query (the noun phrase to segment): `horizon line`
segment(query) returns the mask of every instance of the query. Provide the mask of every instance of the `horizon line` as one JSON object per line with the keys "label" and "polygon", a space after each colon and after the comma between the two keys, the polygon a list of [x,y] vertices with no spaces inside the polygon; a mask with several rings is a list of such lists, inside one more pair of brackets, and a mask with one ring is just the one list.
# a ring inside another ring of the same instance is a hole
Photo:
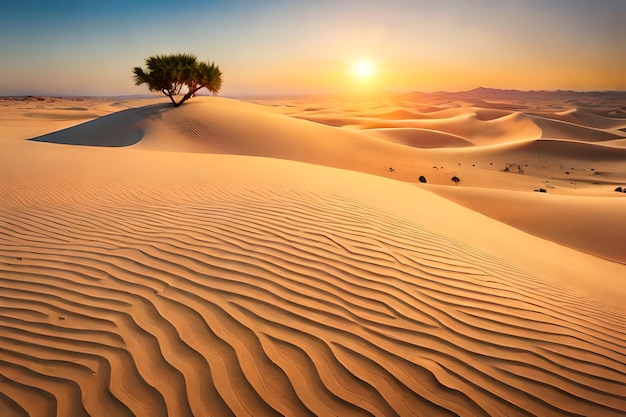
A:
{"label": "horizon line", "polygon": [[[471,89],[450,91],[446,90],[428,91],[411,90],[403,91],[387,91],[375,93],[371,92],[362,94],[369,96],[379,94],[424,94],[428,95],[445,94],[457,94],[477,92],[530,93],[570,93],[587,94],[626,93],[626,90],[597,90],[593,89],[587,90],[561,89],[534,89],[526,90],[511,88],[501,88],[480,86]],[[113,94],[109,95],[91,94],[59,94],[37,93],[32,93],[28,94],[14,94],[0,95],[0,99],[37,98],[48,98],[71,99],[86,98],[97,99],[160,98],[159,94]],[[322,92],[264,93],[241,93],[221,95],[203,94],[196,95],[208,97],[214,96],[226,98],[253,98],[320,96],[351,95],[360,95],[360,93]]]}

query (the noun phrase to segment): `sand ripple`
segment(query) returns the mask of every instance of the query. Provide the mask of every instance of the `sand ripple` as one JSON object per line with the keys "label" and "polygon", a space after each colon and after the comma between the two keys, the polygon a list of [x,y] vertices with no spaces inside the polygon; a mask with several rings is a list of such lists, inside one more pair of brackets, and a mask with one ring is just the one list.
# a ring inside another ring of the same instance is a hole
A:
{"label": "sand ripple", "polygon": [[[69,182],[37,185],[38,193],[16,192],[26,185],[3,184],[0,212],[0,406],[9,416],[86,415],[136,416],[321,415],[438,415],[512,416],[519,415],[624,415],[626,411],[626,320],[622,311],[594,302],[517,267],[404,220],[349,199],[279,187],[223,187],[198,185],[164,192],[148,187],[109,188],[95,182],[82,186]],[[61,188],[74,192],[54,193],[45,191]]]}

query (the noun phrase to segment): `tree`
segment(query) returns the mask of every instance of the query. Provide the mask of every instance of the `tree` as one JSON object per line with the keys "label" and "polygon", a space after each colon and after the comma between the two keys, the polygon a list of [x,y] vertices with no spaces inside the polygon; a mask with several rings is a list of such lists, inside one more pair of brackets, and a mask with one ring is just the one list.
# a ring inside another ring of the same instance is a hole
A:
{"label": "tree", "polygon": [[459,181],[460,183],[460,179],[456,176],[454,176],[450,179],[455,183],[455,187],[458,183]]}
{"label": "tree", "polygon": [[[218,66],[211,62],[198,62],[195,55],[183,53],[151,56],[145,60],[147,70],[136,66],[133,70],[135,84],[139,86],[146,83],[151,91],[160,91],[170,99],[176,108],[195,95],[198,90],[205,88],[215,95],[219,92],[222,82],[222,74]],[[186,91],[178,103],[174,100],[174,96],[181,94],[184,86]]]}

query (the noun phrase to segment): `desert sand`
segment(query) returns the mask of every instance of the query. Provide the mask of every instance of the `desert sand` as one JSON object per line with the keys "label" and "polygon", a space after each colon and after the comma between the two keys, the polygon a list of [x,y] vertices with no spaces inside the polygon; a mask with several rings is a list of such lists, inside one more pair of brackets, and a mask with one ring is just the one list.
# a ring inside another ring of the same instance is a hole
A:
{"label": "desert sand", "polygon": [[130,100],[30,98],[0,100],[0,408],[2,416],[307,416],[449,416],[624,416],[626,404],[626,194],[613,191],[626,183],[626,94],[532,93],[480,89],[465,93],[407,94],[379,97],[302,97],[241,100],[200,96],[175,109],[162,99]]}

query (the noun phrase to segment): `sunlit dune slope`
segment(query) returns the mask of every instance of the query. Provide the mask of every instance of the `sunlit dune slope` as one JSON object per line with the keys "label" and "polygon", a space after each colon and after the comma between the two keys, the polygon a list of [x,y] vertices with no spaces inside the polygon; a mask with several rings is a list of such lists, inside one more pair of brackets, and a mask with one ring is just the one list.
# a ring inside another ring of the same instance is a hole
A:
{"label": "sunlit dune slope", "polygon": [[351,132],[274,113],[265,107],[226,99],[204,98],[177,108],[162,103],[118,112],[84,124],[32,139],[36,141],[65,144],[96,146],[132,146],[138,149],[169,151],[252,155],[295,160],[383,175],[391,175],[388,167],[393,167],[395,176],[400,179],[409,180],[416,177],[420,160],[418,150],[396,144],[356,132]]}
{"label": "sunlit dune slope", "polygon": [[[584,142],[580,136],[576,141],[548,139],[515,140],[515,136],[491,146],[474,146],[465,138],[441,131],[402,127],[358,130],[346,130],[282,115],[273,108],[224,99],[204,98],[175,109],[165,102],[126,110],[78,126],[33,139],[37,141],[96,146],[132,146],[137,149],[184,152],[223,153],[289,159],[369,173],[414,182],[423,174],[433,184],[450,184],[450,178],[457,174],[467,186],[486,188],[500,188],[530,192],[535,189],[561,187],[554,192],[571,192],[578,186],[595,183],[606,183],[606,194],[626,179],[624,173],[625,149],[607,145],[603,142]],[[452,108],[453,115],[445,110],[433,111],[447,118],[427,120],[449,127],[453,120],[466,135],[482,126],[484,135],[492,134],[491,122],[506,127],[502,132],[514,131],[521,123],[526,129],[529,119],[508,111]],[[592,252],[616,260],[616,248],[608,244],[596,245]],[[550,234],[557,243],[572,244],[571,239],[559,240],[575,231]],[[519,227],[512,210],[509,216],[495,216],[499,220]],[[380,114],[397,118],[410,116],[409,112],[398,110]],[[606,202],[612,211],[620,210],[614,201]],[[484,213],[501,211],[501,205],[495,205],[493,210],[478,210]],[[505,175],[500,171],[512,165],[513,173]],[[400,127],[414,120],[394,120]],[[533,204],[531,195],[529,201],[517,203],[524,207]],[[572,247],[585,249],[587,244],[582,242]],[[574,217],[562,216],[563,221],[575,221]],[[541,229],[542,222],[537,222],[535,229]],[[312,112],[319,113],[322,109],[313,108]],[[466,121],[468,125],[461,125],[460,118]]]}
{"label": "sunlit dune slope", "polygon": [[[3,405],[13,415],[300,415],[548,415],[577,414],[617,416],[626,411],[623,387],[626,382],[626,323],[621,306],[626,296],[616,285],[623,267],[527,235],[408,184],[355,172],[267,158],[146,151],[135,148],[97,148],[14,141],[0,144],[1,219],[0,280],[2,307],[0,311],[0,364]],[[36,170],[14,161],[9,153],[27,156]],[[592,275],[602,269],[603,281]]]}
{"label": "sunlit dune slope", "polygon": [[626,149],[617,146],[613,146],[611,142],[591,142],[573,141],[554,139],[538,139],[522,142],[501,144],[496,146],[467,148],[452,151],[442,150],[442,154],[454,154],[459,160],[468,161],[503,161],[507,160],[531,165],[554,166],[563,165],[567,170],[571,170],[569,166],[572,162],[578,165],[578,169],[587,168],[593,168],[594,164],[598,166],[613,166],[621,167],[626,155]]}
{"label": "sunlit dune slope", "polygon": [[529,193],[501,190],[490,190],[482,188],[460,188],[454,189],[439,186],[431,189],[438,194],[478,212],[543,238],[595,255],[626,264],[626,222],[623,221],[626,210],[626,199],[588,196],[584,197],[565,195],[547,196],[541,193]]}
{"label": "sunlit dune slope", "polygon": [[541,129],[543,138],[561,139],[582,140],[586,142],[592,142],[605,141],[617,139],[624,137],[624,135],[608,132],[604,130],[592,127],[589,127],[571,122],[558,120],[536,116],[532,118]]}
{"label": "sunlit dune slope", "polygon": [[597,114],[585,109],[576,108],[575,108],[559,112],[555,112],[548,114],[539,114],[543,117],[550,118],[561,121],[597,129],[616,129],[626,127],[626,119],[617,117],[608,117],[607,115]]}
{"label": "sunlit dune slope", "polygon": [[418,148],[452,148],[470,146],[474,146],[471,142],[464,138],[448,133],[441,132],[436,130],[409,128],[383,128],[379,129],[369,129],[365,131],[367,134],[387,140],[391,142]]}

